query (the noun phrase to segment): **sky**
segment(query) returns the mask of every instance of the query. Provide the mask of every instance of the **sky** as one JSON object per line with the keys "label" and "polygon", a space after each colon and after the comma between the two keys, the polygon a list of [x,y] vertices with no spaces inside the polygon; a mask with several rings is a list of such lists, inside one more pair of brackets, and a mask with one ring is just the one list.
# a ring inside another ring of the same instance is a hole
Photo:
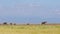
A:
{"label": "sky", "polygon": [[23,23],[39,23],[43,21],[46,21],[50,23],[59,23],[60,21],[60,0],[0,0],[0,22],[10,22]]}

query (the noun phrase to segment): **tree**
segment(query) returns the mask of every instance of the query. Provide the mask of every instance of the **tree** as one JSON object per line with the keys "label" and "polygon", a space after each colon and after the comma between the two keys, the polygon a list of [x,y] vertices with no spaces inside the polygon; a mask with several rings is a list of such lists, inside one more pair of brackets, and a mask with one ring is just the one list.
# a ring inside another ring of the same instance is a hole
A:
{"label": "tree", "polygon": [[4,22],[3,25],[7,25],[7,22]]}
{"label": "tree", "polygon": [[46,24],[48,22],[46,21],[45,21],[40,24]]}

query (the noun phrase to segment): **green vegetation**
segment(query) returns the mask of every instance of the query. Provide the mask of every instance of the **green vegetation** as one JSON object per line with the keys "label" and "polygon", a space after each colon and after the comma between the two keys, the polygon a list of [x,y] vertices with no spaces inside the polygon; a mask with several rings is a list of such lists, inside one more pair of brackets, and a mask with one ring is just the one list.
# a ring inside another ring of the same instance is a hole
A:
{"label": "green vegetation", "polygon": [[0,25],[0,34],[60,34],[60,25]]}

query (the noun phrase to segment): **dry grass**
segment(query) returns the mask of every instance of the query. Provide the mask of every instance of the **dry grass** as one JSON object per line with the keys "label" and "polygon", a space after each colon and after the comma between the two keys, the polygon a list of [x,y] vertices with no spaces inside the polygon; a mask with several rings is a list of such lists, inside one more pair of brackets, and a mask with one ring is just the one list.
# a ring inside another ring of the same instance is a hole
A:
{"label": "dry grass", "polygon": [[60,34],[60,25],[11,25],[13,26],[9,25],[0,25],[0,34]]}

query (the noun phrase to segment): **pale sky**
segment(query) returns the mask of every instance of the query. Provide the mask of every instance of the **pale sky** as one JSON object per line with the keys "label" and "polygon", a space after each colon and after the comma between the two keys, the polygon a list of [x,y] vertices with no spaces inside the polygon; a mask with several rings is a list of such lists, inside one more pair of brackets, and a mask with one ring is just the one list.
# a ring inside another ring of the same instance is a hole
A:
{"label": "pale sky", "polygon": [[24,22],[22,23],[26,22],[35,23],[39,23],[43,21],[52,22],[60,22],[60,0],[0,0],[0,22],[13,22],[20,23]]}

